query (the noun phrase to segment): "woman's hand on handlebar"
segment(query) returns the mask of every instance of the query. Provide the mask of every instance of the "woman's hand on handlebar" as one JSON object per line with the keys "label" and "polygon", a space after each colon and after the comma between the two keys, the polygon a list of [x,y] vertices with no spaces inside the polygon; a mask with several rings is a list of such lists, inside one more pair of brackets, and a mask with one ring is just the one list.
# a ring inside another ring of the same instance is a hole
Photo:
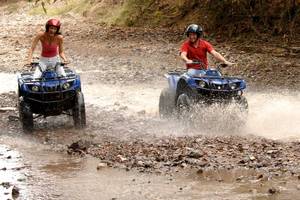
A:
{"label": "woman's hand on handlebar", "polygon": [[26,63],[22,66],[25,68],[31,68],[32,66],[32,62],[24,62]]}
{"label": "woman's hand on handlebar", "polygon": [[62,64],[63,63],[65,65],[70,64],[70,61],[68,60],[63,60]]}

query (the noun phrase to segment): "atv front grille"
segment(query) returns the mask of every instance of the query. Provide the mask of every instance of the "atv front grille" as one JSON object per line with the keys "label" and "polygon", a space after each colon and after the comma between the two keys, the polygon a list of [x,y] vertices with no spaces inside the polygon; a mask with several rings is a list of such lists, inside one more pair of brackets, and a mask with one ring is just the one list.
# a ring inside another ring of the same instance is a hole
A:
{"label": "atv front grille", "polygon": [[226,90],[230,89],[229,84],[218,84],[210,83],[210,87],[211,89],[220,90]]}
{"label": "atv front grille", "polygon": [[36,101],[41,103],[56,102],[63,101],[74,97],[75,95],[75,91],[66,91],[64,92],[54,92],[36,93],[30,93],[27,98],[32,101]]}
{"label": "atv front grille", "polygon": [[43,86],[43,91],[47,92],[51,92],[60,91],[61,90],[61,86],[59,85],[55,85],[57,86]]}

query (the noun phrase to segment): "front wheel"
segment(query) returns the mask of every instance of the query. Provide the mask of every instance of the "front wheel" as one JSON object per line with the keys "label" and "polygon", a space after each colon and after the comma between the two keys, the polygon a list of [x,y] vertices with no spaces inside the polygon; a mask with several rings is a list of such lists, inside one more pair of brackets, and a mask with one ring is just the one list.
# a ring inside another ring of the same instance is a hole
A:
{"label": "front wheel", "polygon": [[163,89],[160,95],[159,102],[159,115],[163,118],[171,117],[174,112],[176,103],[175,102],[175,96],[174,92],[173,92],[168,88],[164,88],[166,89]]}
{"label": "front wheel", "polygon": [[235,102],[242,113],[248,114],[248,109],[249,107],[247,99],[243,96],[239,96],[235,101]]}
{"label": "front wheel", "polygon": [[33,114],[31,109],[30,104],[27,103],[22,100],[20,100],[19,103],[19,117],[21,121],[22,127],[24,132],[32,132],[33,130]]}
{"label": "front wheel", "polygon": [[77,92],[75,100],[75,104],[73,109],[72,109],[74,125],[77,128],[84,128],[86,125],[86,115],[85,108],[84,97],[82,93],[83,92]]}
{"label": "front wheel", "polygon": [[235,120],[236,124],[240,127],[241,127],[246,124],[248,117],[248,110],[249,108],[247,99],[243,96],[240,96],[235,99],[234,103],[237,109]]}
{"label": "front wheel", "polygon": [[186,116],[189,112],[191,108],[192,102],[192,101],[188,95],[189,94],[183,93],[178,96],[176,105],[177,109],[178,118],[184,118],[184,116]]}

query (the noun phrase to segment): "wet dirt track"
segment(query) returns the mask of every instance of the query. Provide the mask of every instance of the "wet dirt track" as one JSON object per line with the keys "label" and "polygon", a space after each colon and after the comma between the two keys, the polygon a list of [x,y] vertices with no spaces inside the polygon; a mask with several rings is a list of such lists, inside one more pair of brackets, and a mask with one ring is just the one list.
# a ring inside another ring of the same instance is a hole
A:
{"label": "wet dirt track", "polygon": [[[17,120],[17,111],[6,111],[0,113],[1,142],[0,149],[1,156],[0,175],[2,183],[7,182],[18,187],[20,192],[19,199],[96,199],[145,199],[297,199],[300,191],[298,178],[300,174],[299,167],[300,93],[296,90],[255,92],[250,90],[246,95],[250,105],[250,115],[245,128],[233,131],[232,126],[220,128],[214,126],[204,130],[200,127],[184,125],[175,120],[163,120],[158,117],[158,99],[161,89],[166,86],[162,74],[169,70],[183,66],[177,57],[178,42],[163,40],[159,37],[142,41],[143,31],[121,41],[117,41],[119,30],[108,31],[102,27],[90,30],[78,31],[74,25],[75,16],[64,16],[65,27],[66,51],[72,60],[72,65],[82,77],[83,86],[87,107],[88,127],[83,131],[74,129],[70,118],[63,116],[37,120],[34,134],[24,135]],[[40,28],[47,18],[31,16],[24,14],[13,14],[15,21],[9,21],[9,15],[3,14],[1,18],[0,27],[5,31],[1,33],[0,67],[1,71],[0,78],[7,83],[0,86],[0,107],[16,107],[16,100],[14,90],[16,84],[14,72],[21,66],[34,31]],[[97,157],[82,156],[71,151],[71,155],[67,154],[69,145],[80,140],[87,149],[84,153]],[[217,119],[224,123],[223,118],[228,112],[220,115],[213,110],[207,110],[212,116],[208,124],[214,124]],[[7,198],[10,194],[5,188],[0,186],[0,198]],[[97,170],[98,162],[112,167]],[[18,33],[17,36],[8,37],[9,33]],[[199,150],[206,153],[197,157]],[[271,139],[280,139],[277,143]]]}

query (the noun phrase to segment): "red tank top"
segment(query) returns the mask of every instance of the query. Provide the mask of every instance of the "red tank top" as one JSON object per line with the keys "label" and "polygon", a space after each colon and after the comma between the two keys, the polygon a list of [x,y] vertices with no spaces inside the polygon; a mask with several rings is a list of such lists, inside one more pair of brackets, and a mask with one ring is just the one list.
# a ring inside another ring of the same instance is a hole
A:
{"label": "red tank top", "polygon": [[58,55],[58,45],[56,44],[51,44],[51,45],[44,41],[40,42],[42,43],[42,57],[54,57]]}

